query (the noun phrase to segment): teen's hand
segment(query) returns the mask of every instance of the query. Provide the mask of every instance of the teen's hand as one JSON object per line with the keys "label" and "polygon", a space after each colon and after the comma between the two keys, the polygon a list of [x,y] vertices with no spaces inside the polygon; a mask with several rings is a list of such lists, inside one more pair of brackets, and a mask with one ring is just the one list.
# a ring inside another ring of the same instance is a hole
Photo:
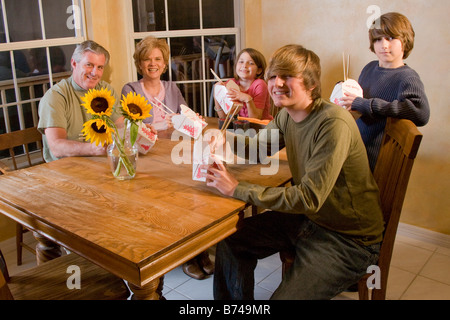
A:
{"label": "teen's hand", "polygon": [[224,133],[217,129],[208,129],[205,133],[203,137],[204,142],[205,140],[209,144],[211,151],[211,153],[217,153],[215,152],[222,154],[218,151],[224,150],[225,146],[226,138]]}
{"label": "teen's hand", "polygon": [[211,157],[214,162],[213,164],[208,166],[206,170],[207,170],[206,178],[207,186],[213,187],[220,191],[223,194],[227,196],[232,197],[236,188],[239,183],[239,181],[235,179],[233,175],[228,171],[223,163],[218,159],[211,155]]}

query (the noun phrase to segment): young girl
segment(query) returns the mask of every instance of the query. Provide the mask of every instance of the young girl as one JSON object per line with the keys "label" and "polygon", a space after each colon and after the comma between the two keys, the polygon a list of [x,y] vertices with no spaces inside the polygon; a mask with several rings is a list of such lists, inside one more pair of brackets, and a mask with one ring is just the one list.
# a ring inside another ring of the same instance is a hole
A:
{"label": "young girl", "polygon": [[[234,79],[229,80],[234,82],[239,85],[241,91],[231,90],[227,96],[237,103],[243,105],[239,112],[239,116],[244,117],[255,118],[265,120],[272,120],[273,118],[270,114],[270,98],[266,82],[264,81],[264,77],[266,66],[266,61],[263,55],[257,50],[250,48],[246,48],[241,51],[237,57],[234,75]],[[220,119],[227,117],[215,99],[215,109]]]}

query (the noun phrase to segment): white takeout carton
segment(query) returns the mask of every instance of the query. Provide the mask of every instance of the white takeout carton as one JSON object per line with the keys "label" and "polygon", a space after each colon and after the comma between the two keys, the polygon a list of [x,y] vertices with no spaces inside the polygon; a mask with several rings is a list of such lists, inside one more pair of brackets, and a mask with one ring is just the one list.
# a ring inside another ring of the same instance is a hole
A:
{"label": "white takeout carton", "polygon": [[180,106],[181,110],[181,114],[185,115],[187,117],[196,121],[199,121],[202,125],[203,129],[204,128],[207,126],[207,122],[203,121],[193,110],[186,106],[182,104]]}
{"label": "white takeout carton", "polygon": [[172,118],[172,122],[176,130],[193,138],[196,139],[199,137],[202,131],[208,124],[200,118],[196,113],[185,105],[181,105],[181,114],[174,115]]}
{"label": "white takeout carton", "polygon": [[[206,181],[206,177],[202,177],[205,172],[206,174],[206,170],[201,170],[200,167],[201,165],[212,164],[213,160],[211,157],[211,150],[209,142],[201,139],[194,141],[193,156],[193,164],[192,179],[196,181]],[[234,159],[234,155],[230,145],[227,140],[225,143],[225,149],[221,152],[216,151],[214,154],[214,158],[224,163],[233,163]]]}
{"label": "white takeout carton", "polygon": [[363,97],[363,91],[358,82],[352,79],[349,79],[344,82],[340,82],[336,84],[330,97],[330,101],[340,106],[342,106],[342,101],[341,103],[340,98],[344,97],[345,93],[349,93],[354,94],[359,97]]}
{"label": "white takeout carton", "polygon": [[136,140],[136,144],[140,153],[145,154],[153,147],[156,142],[157,138],[157,135],[152,132],[151,129],[146,126],[146,124],[141,122],[139,125],[138,132],[138,136]]}
{"label": "white takeout carton", "polygon": [[208,142],[200,139],[194,142],[193,155],[193,164],[192,179],[195,181],[200,181],[205,182],[207,178],[202,175],[207,172],[205,170],[201,170],[200,167],[202,165],[208,164],[210,156],[210,148]]}
{"label": "white takeout carton", "polygon": [[239,86],[233,81],[231,80],[227,82],[226,86],[220,85],[215,85],[214,88],[214,96],[224,112],[227,114],[232,108],[234,103],[233,102],[228,96],[227,98],[227,93],[231,91],[231,89],[235,89],[239,91],[241,91],[240,90]]}

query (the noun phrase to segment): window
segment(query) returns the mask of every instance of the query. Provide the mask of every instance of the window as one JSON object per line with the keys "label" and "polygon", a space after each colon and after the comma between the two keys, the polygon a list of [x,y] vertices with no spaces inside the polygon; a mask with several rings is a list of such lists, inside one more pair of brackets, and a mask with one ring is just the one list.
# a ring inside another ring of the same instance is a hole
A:
{"label": "window", "polygon": [[149,35],[167,39],[171,52],[170,71],[164,74],[164,80],[171,80],[177,83],[188,105],[195,111],[203,115],[214,116],[213,103],[211,96],[212,85],[216,82],[210,70],[211,68],[223,79],[233,77],[235,54],[240,41],[238,24],[239,20],[238,13],[238,0],[132,0],[134,32],[133,36],[134,44]]}
{"label": "window", "polygon": [[[1,0],[0,17],[0,134],[18,130],[38,125],[38,108],[39,101],[51,85],[71,75],[70,59],[76,45],[84,40],[82,25],[83,0]],[[0,153],[0,158],[8,155]],[[22,153],[18,149],[17,154]]]}

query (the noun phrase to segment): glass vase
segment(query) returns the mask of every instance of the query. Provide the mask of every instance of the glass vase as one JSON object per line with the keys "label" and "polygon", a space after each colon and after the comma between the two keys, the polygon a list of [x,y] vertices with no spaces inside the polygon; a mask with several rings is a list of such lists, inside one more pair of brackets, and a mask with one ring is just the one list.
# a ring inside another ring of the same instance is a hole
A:
{"label": "glass vase", "polygon": [[110,165],[112,173],[114,177],[120,180],[128,180],[134,178],[136,174],[137,163],[138,159],[138,149],[136,145],[131,145],[129,137],[129,134],[125,134],[125,136],[122,140],[119,136],[115,136],[112,143],[107,147],[107,151],[108,161]]}

